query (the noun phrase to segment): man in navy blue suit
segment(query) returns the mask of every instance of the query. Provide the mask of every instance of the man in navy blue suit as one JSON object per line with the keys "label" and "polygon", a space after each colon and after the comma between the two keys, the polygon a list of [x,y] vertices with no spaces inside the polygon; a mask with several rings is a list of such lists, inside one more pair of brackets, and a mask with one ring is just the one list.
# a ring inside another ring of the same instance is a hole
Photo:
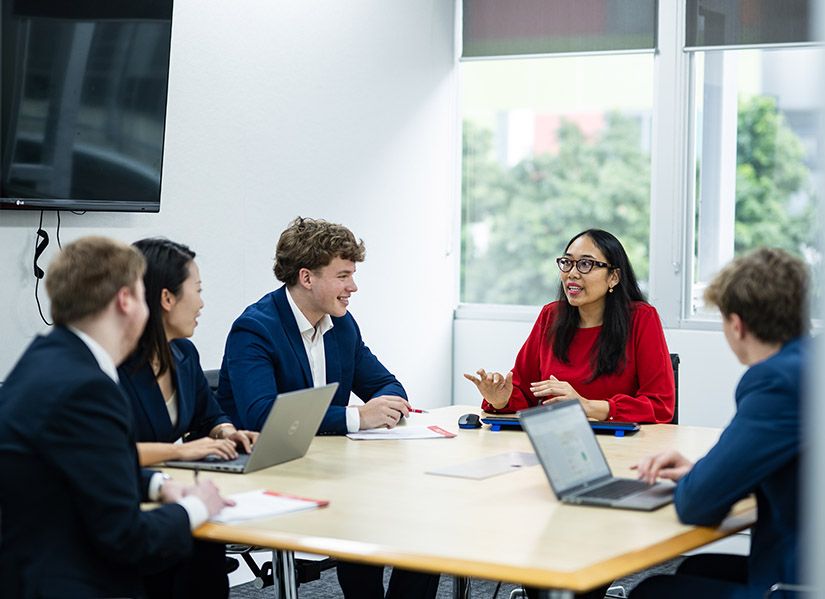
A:
{"label": "man in navy blue suit", "polygon": [[[103,237],[88,237],[67,245],[51,264],[46,281],[55,327],[50,334],[34,339],[0,388],[0,521],[0,597],[140,597],[146,594],[142,578],[189,558],[192,551],[191,531],[227,504],[208,481],[187,488],[158,473],[139,469],[130,405],[117,384],[117,365],[133,350],[147,319],[142,278],[145,263],[138,250]],[[155,510],[142,511],[139,504],[152,499],[165,504]]]}
{"label": "man in navy blue suit", "polygon": [[[350,297],[358,288],[354,281],[356,263],[364,261],[365,247],[346,227],[321,220],[298,217],[281,235],[277,245],[273,272],[283,285],[247,308],[234,322],[227,339],[220,375],[217,397],[223,409],[240,429],[260,430],[279,393],[339,382],[339,386],[319,430],[320,434],[340,434],[381,427],[392,428],[410,412],[404,388],[365,345],[358,326],[348,309]],[[342,563],[338,565],[338,577],[346,597],[361,598],[383,597],[382,568]],[[391,576],[387,597],[435,597],[439,576],[407,572],[396,569]],[[352,392],[365,402],[363,406],[347,406]]]}
{"label": "man in navy blue suit", "polygon": [[774,583],[797,583],[799,575],[799,522],[800,404],[808,344],[808,274],[806,264],[782,250],[764,248],[734,260],[717,275],[705,291],[707,303],[718,306],[722,314],[724,335],[740,362],[749,366],[736,388],[736,413],[709,454],[694,464],[674,450],[644,459],[638,466],[640,478],[652,483],[659,477],[676,481],[675,506],[680,519],[687,524],[715,526],[725,517],[735,502],[754,492],[759,516],[752,531],[750,556],[703,554],[685,559],[674,576],[656,576],[648,579],[633,591],[632,597],[692,597],[715,598],[762,597]]}
{"label": "man in navy blue suit", "polygon": [[[238,427],[260,431],[278,394],[338,382],[339,386],[319,430],[320,434],[343,434],[365,429],[394,426],[410,412],[404,388],[365,345],[356,321],[348,311],[350,296],[358,290],[354,280],[357,263],[364,260],[365,247],[347,228],[321,220],[298,218],[282,234],[277,245],[274,272],[283,285],[247,308],[233,324],[226,343],[217,393],[218,402]],[[351,391],[366,402],[362,407],[348,407]]]}

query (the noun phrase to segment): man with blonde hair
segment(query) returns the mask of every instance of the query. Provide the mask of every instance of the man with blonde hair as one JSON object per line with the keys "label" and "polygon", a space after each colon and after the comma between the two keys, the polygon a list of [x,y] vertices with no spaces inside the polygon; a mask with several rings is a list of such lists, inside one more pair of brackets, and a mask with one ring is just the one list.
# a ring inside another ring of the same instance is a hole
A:
{"label": "man with blonde hair", "polygon": [[[321,434],[344,434],[364,429],[394,427],[409,411],[405,390],[363,342],[359,327],[348,310],[350,298],[358,289],[354,279],[357,263],[365,259],[365,246],[347,227],[322,220],[299,217],[282,233],[277,244],[273,272],[283,285],[247,308],[234,322],[227,339],[217,394],[220,405],[238,427],[260,431],[279,393],[339,382],[339,386],[320,428]],[[348,407],[351,391],[366,402],[362,407]]]}
{"label": "man with blonde hair", "polygon": [[763,248],[734,260],[715,277],[705,292],[706,301],[721,309],[725,339],[741,363],[749,366],[736,388],[736,414],[708,455],[694,464],[676,451],[667,451],[645,459],[637,465],[640,478],[651,483],[660,478],[677,481],[674,501],[679,518],[687,524],[717,526],[737,501],[754,492],[756,496],[759,517],[752,531],[750,556],[703,554],[686,559],[680,566],[675,576],[656,576],[646,580],[632,592],[632,597],[696,597],[711,598],[762,597],[774,583],[795,583],[799,576],[798,520],[800,443],[800,403],[807,353],[809,276],[805,263],[783,250]]}
{"label": "man with blonde hair", "polygon": [[[319,430],[323,434],[340,434],[381,427],[391,428],[410,413],[403,386],[383,365],[364,343],[358,325],[348,311],[350,296],[359,289],[353,280],[357,264],[365,258],[365,246],[347,227],[322,220],[298,217],[281,235],[277,245],[273,272],[283,285],[247,308],[234,322],[226,343],[217,396],[223,409],[238,427],[260,431],[279,393],[337,382],[339,386]],[[338,563],[337,572],[345,597],[356,599],[384,598],[383,567]],[[435,597],[439,576],[405,571],[395,568],[390,580],[386,597]],[[347,406],[352,392],[366,403],[361,406]]]}
{"label": "man with blonde hair", "polygon": [[[55,327],[49,334],[33,340],[0,388],[0,504],[2,514],[0,539],[0,595],[11,597],[131,597],[144,595],[142,577],[165,568],[189,556],[192,549],[191,531],[227,504],[208,481],[187,488],[158,473],[139,469],[130,408],[117,383],[117,365],[132,351],[143,330],[147,315],[142,278],[145,264],[140,252],[129,246],[103,237],[86,237],[67,245],[51,264],[46,281]],[[155,510],[141,511],[141,501],[160,500],[164,505]]]}

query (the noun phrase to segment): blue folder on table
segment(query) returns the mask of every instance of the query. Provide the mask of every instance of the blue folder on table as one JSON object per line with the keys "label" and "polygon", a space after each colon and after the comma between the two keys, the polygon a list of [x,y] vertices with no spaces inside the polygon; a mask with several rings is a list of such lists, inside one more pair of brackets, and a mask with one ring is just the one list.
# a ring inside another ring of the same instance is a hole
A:
{"label": "blue folder on table", "polygon": [[[618,437],[634,434],[640,430],[640,424],[633,422],[601,421],[588,421],[594,433],[599,434],[611,434]],[[490,425],[490,431],[498,431],[506,429],[517,430],[522,430],[521,423],[517,414],[489,414],[485,413],[481,418],[482,422]]]}

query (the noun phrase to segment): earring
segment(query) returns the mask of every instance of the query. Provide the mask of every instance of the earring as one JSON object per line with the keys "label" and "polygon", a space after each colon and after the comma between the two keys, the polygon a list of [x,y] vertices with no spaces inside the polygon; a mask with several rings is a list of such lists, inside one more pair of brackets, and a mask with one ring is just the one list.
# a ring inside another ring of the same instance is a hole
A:
{"label": "earring", "polygon": [[613,287],[609,287],[609,293],[611,293],[612,294],[614,290],[614,288]]}

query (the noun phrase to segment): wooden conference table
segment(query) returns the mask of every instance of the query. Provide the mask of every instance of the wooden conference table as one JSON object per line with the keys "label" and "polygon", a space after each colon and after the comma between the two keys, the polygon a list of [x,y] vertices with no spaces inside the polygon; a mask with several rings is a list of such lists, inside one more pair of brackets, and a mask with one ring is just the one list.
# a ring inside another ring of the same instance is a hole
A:
{"label": "wooden conference table", "polygon": [[[330,501],[329,507],[236,524],[205,524],[194,532],[197,538],[274,548],[277,594],[297,597],[292,566],[292,552],[297,551],[327,555],[349,561],[451,575],[496,580],[551,589],[547,596],[570,597],[573,591],[588,590],[749,527],[755,521],[755,503],[750,499],[739,503],[718,529],[680,525],[672,505],[650,513],[563,505],[556,500],[539,464],[483,480],[475,480],[426,474],[430,470],[509,452],[533,452],[525,433],[519,431],[459,430],[456,421],[461,414],[478,411],[477,407],[453,406],[411,416],[409,424],[436,424],[459,434],[453,439],[354,441],[345,437],[317,436],[305,458],[246,475],[209,474],[225,494],[259,488]],[[629,469],[642,456],[671,446],[693,459],[701,457],[719,437],[718,429],[656,424],[628,437],[598,436],[615,476],[635,476]]]}

